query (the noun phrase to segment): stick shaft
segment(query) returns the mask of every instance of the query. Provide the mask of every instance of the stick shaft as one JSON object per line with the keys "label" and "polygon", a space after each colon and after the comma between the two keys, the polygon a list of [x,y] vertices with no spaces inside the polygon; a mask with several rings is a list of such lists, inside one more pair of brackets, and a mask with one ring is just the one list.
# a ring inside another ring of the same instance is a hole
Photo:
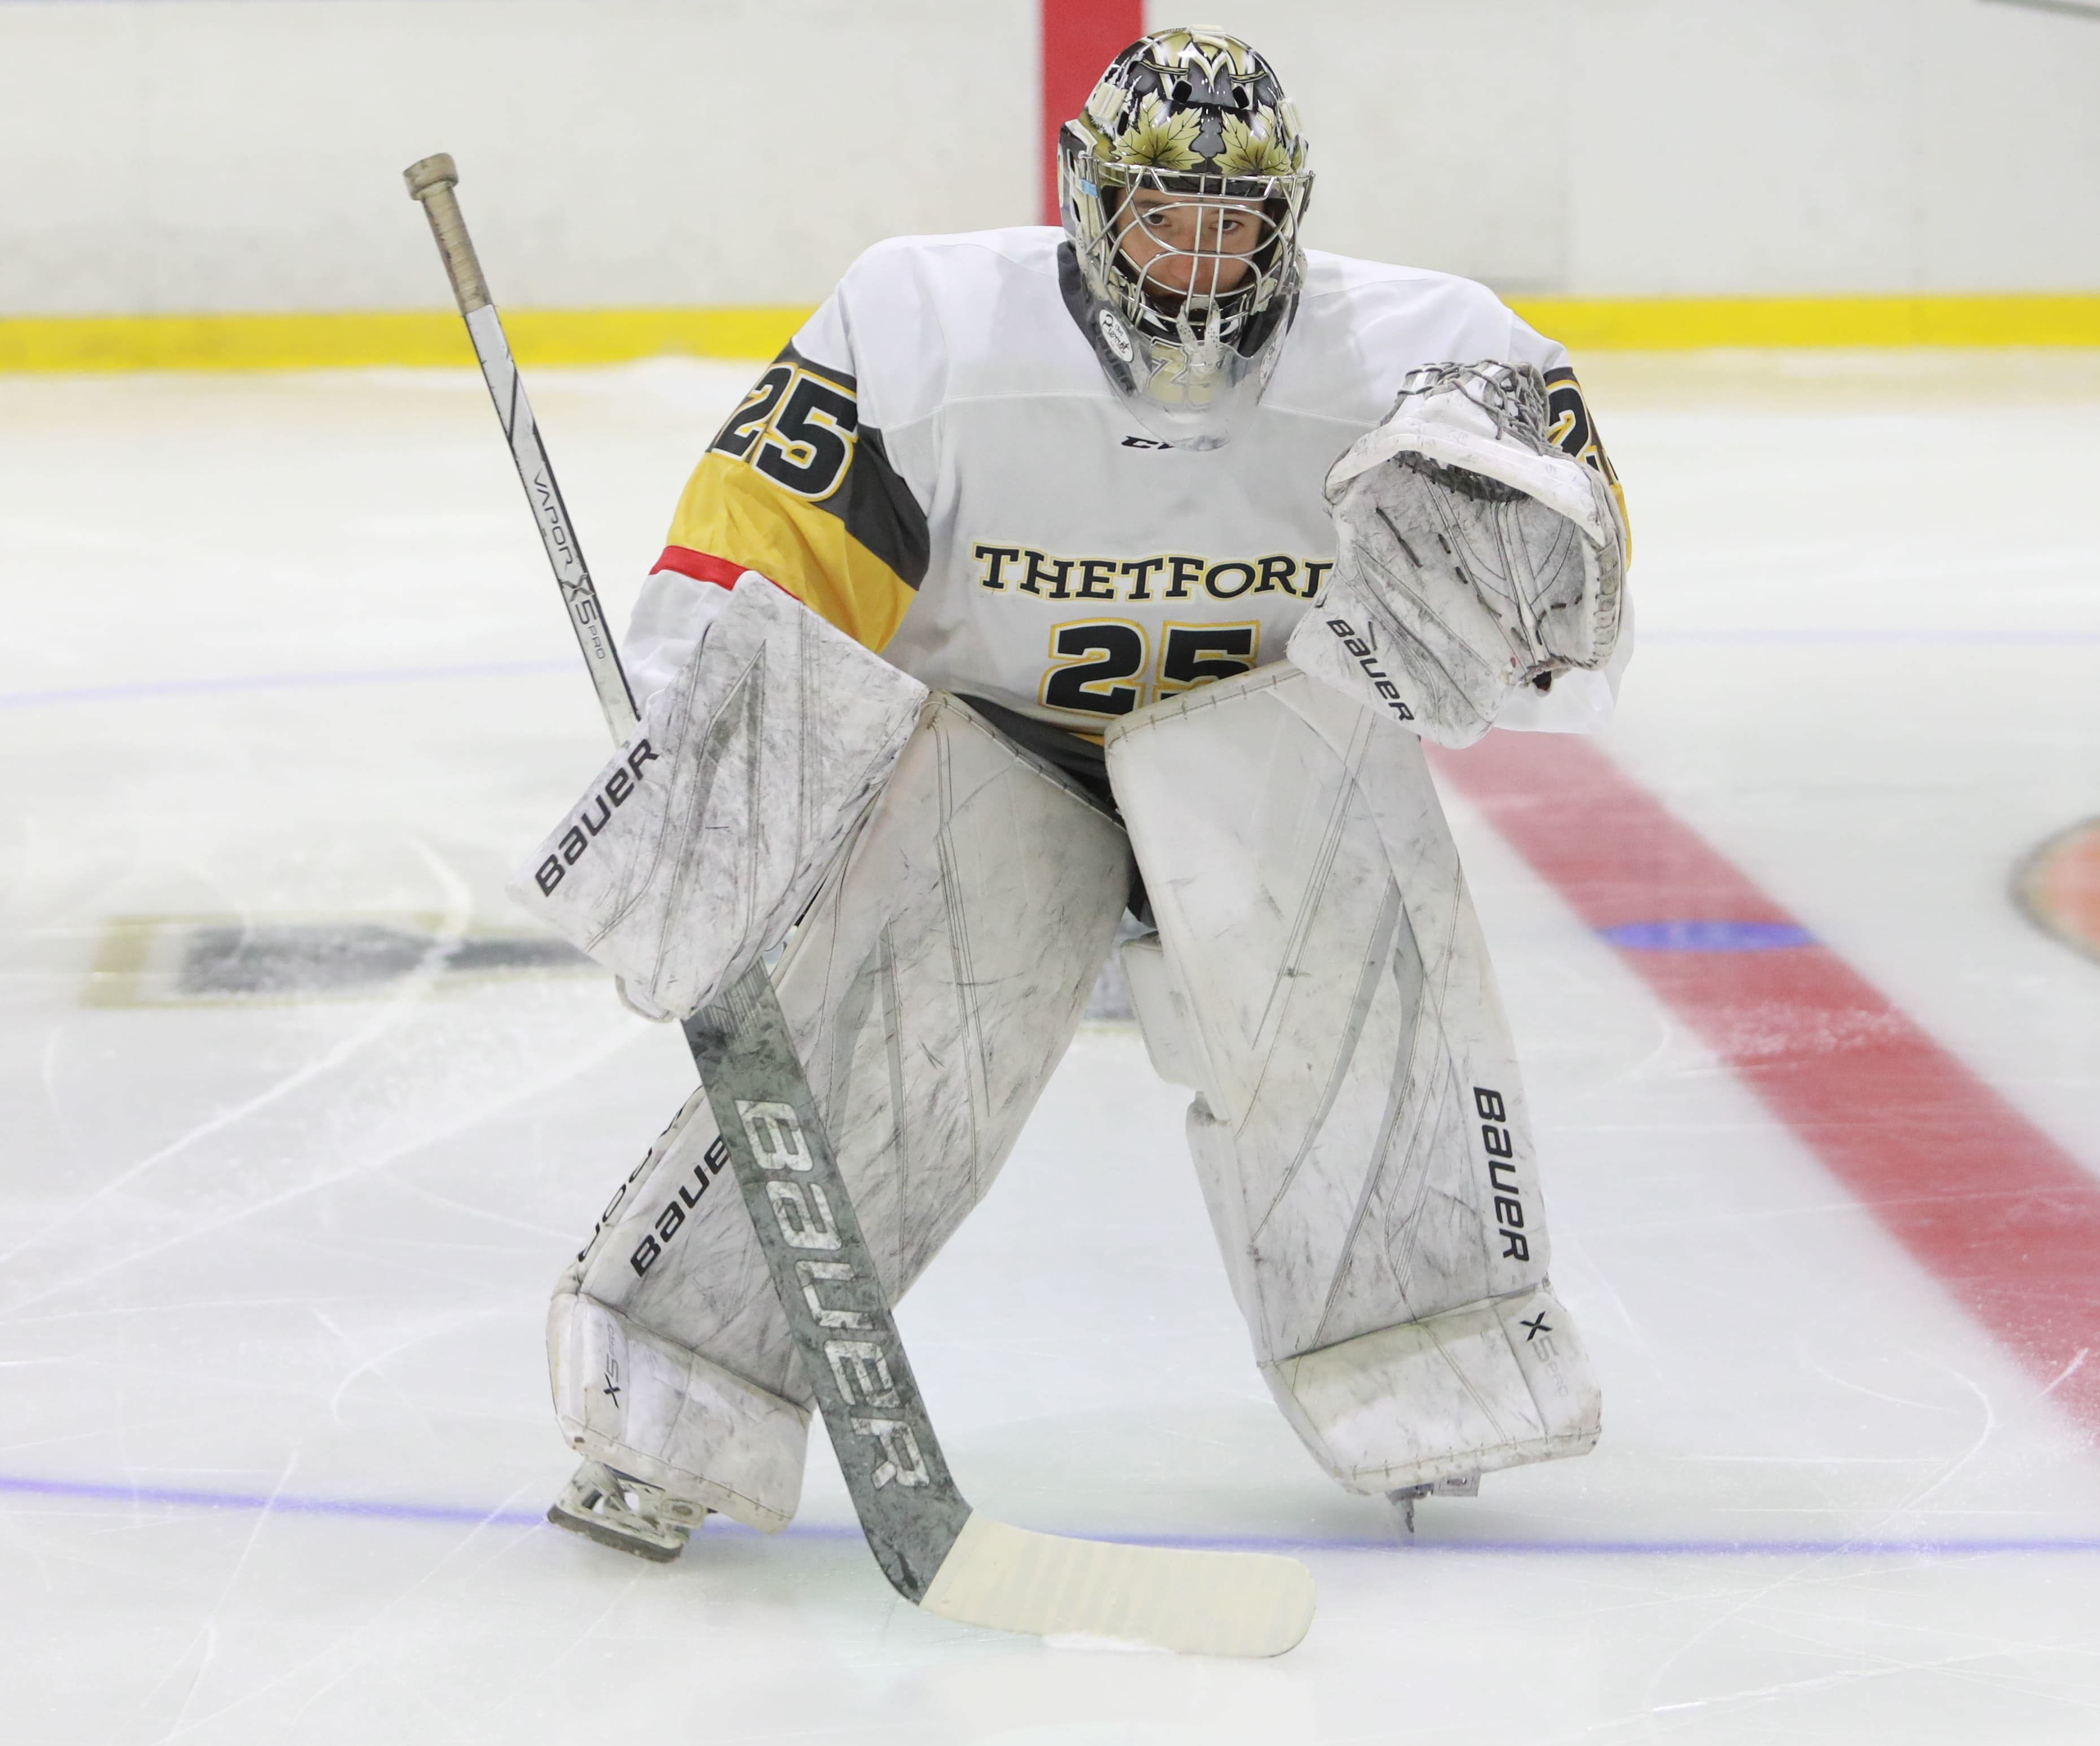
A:
{"label": "stick shaft", "polygon": [[[972,1514],[951,1479],[902,1344],[888,1300],[766,968],[761,961],[684,1028],[778,1298],[790,1324],[871,1550],[893,1586],[915,1603],[923,1597]],[[633,701],[500,321],[452,190],[457,173],[448,155],[413,165],[404,174],[411,192],[424,205],[614,737],[625,740],[638,726]],[[801,1211],[783,1215],[783,1197]]]}
{"label": "stick shaft", "polygon": [[923,1598],[972,1515],[951,1475],[833,1149],[771,982],[762,963],[745,974],[715,1004],[699,1011],[683,1027],[778,1298],[805,1362],[803,1366],[872,1553],[894,1588],[914,1603]]}
{"label": "stick shaft", "polygon": [[411,166],[404,174],[412,195],[424,206],[545,549],[609,729],[616,741],[628,740],[638,727],[638,712],[562,496],[453,190],[457,174],[450,156],[442,153]]}
{"label": "stick shaft", "polygon": [[574,528],[494,305],[491,302],[468,315],[466,324],[488,389],[510,447],[512,456],[609,729],[616,741],[629,739],[638,726],[638,712]]}

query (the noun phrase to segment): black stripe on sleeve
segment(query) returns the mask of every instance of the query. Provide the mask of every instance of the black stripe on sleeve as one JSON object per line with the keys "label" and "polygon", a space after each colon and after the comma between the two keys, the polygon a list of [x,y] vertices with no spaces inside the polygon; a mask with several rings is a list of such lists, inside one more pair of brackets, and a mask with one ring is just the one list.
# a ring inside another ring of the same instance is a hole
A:
{"label": "black stripe on sleeve", "polygon": [[821,506],[841,515],[849,534],[891,569],[908,588],[918,589],[930,563],[930,539],[928,518],[888,457],[881,431],[865,425],[859,431],[855,458],[843,489]]}
{"label": "black stripe on sleeve", "polygon": [[926,515],[889,459],[880,430],[860,423],[857,380],[848,373],[812,362],[790,344],[774,359],[717,435],[710,449],[745,464],[814,508],[840,518],[849,534],[913,590],[920,587],[929,563],[929,534]]}

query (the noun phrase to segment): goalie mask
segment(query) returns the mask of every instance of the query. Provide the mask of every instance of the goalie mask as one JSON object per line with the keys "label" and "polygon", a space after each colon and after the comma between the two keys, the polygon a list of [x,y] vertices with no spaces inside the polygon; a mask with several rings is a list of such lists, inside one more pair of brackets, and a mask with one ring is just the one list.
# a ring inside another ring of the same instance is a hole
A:
{"label": "goalie mask", "polygon": [[1060,139],[1060,201],[1070,254],[1064,276],[1066,300],[1118,396],[1151,433],[1176,447],[1201,450],[1220,447],[1244,425],[1268,386],[1295,310],[1305,266],[1298,237],[1312,179],[1297,116],[1268,63],[1243,41],[1216,33],[1176,29],[1149,34],[1118,55]]}

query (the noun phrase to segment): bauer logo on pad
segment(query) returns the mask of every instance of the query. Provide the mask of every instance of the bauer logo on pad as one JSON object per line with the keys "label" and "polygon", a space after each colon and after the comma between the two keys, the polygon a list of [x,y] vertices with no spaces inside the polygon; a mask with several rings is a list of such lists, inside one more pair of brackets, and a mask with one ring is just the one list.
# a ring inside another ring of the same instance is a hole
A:
{"label": "bauer logo on pad", "polygon": [[638,740],[626,753],[624,765],[614,768],[603,787],[580,808],[558,842],[555,853],[548,856],[536,870],[535,880],[542,893],[551,893],[565,875],[566,868],[579,861],[609,821],[614,809],[623,805],[646,776],[642,766],[657,756],[646,738]]}

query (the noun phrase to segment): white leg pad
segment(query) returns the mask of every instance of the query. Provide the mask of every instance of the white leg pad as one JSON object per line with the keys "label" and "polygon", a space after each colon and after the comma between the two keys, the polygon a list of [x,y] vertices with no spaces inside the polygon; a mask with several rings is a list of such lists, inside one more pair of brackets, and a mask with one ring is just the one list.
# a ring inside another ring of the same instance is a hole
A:
{"label": "white leg pad", "polygon": [[800,1499],[810,1409],[745,1380],[593,1301],[563,1290],[551,1300],[549,1323],[550,1375],[557,1417],[563,1434],[579,1453],[755,1528],[771,1532],[787,1525]]}
{"label": "white leg pad", "polygon": [[[1565,1311],[1552,1308],[1558,1359],[1535,1398],[1507,1351],[1492,1365],[1462,1320],[1541,1291],[1549,1256],[1527,1110],[1485,946],[1417,738],[1283,663],[1193,691],[1125,717],[1107,734],[1108,769],[1154,904],[1164,957],[1149,986],[1181,1028],[1170,1052],[1148,1036],[1164,1073],[1199,1090],[1187,1120],[1191,1150],[1231,1281],[1261,1363],[1308,1448],[1337,1478],[1413,1471],[1458,1472],[1578,1451],[1596,1435],[1596,1393]],[[1486,1389],[1477,1419],[1436,1408],[1438,1365]],[[1131,975],[1134,1008],[1145,1013],[1147,976]],[[1387,1411],[1368,1405],[1379,1389],[1390,1391]]]}
{"label": "white leg pad", "polygon": [[[883,1285],[900,1298],[991,1184],[1078,1025],[1128,892],[1129,849],[1114,821],[952,699],[938,696],[791,941],[773,977]],[[697,1092],[607,1207],[592,1239],[558,1286],[549,1347],[557,1410],[580,1450],[605,1464],[759,1526],[779,1525],[797,1507],[810,1395],[705,1096]],[[625,1370],[618,1406],[603,1395],[602,1364],[610,1354]]]}
{"label": "white leg pad", "polygon": [[1586,1452],[1598,1440],[1600,1401],[1592,1372],[1571,1318],[1545,1287],[1516,1298],[1476,1305],[1361,1336],[1334,1347],[1261,1365],[1263,1374],[1286,1418],[1323,1467],[1348,1490],[1370,1494]]}

